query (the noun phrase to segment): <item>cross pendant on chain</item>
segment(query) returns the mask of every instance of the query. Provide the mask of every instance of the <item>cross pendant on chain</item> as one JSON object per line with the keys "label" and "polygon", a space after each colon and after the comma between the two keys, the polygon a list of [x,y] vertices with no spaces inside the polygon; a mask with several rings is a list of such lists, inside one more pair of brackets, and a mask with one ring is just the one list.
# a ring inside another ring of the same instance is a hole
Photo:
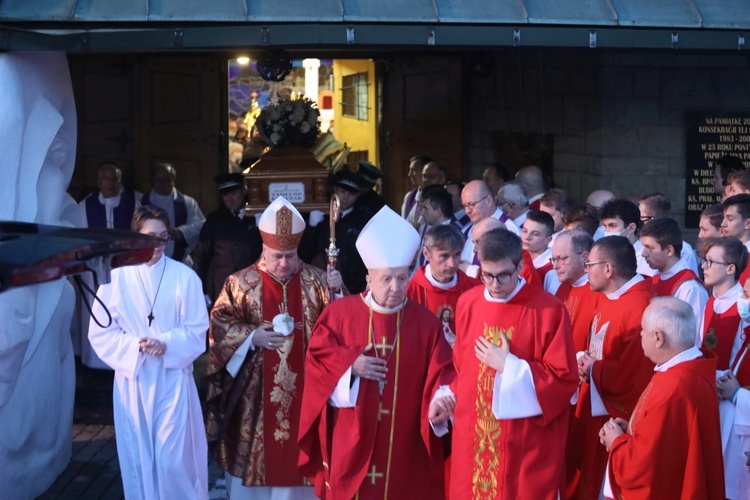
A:
{"label": "cross pendant on chain", "polygon": [[147,317],[148,321],[148,326],[150,327],[152,323],[153,320],[155,319],[153,315],[152,310]]}
{"label": "cross pendant on chain", "polygon": [[383,396],[384,390],[386,383],[385,379],[382,379],[378,381],[379,391],[380,396]]}

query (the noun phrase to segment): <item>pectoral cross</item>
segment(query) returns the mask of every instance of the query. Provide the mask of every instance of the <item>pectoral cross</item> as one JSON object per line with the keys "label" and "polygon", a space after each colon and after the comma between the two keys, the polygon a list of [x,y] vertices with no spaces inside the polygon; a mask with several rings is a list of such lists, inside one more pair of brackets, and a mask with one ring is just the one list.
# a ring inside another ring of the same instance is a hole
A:
{"label": "pectoral cross", "polygon": [[383,477],[383,473],[381,473],[377,472],[376,466],[372,465],[370,472],[365,476],[371,480],[371,485],[375,485],[376,484],[376,480]]}
{"label": "pectoral cross", "polygon": [[148,321],[148,326],[150,327],[152,323],[153,320],[155,319],[153,315],[152,310],[147,317]]}
{"label": "pectoral cross", "polygon": [[376,349],[380,349],[382,351],[381,352],[380,356],[384,358],[385,358],[386,354],[386,349],[393,349],[393,345],[391,344],[387,344],[386,338],[384,335],[381,339],[381,344],[375,344]]}
{"label": "pectoral cross", "polygon": [[382,379],[378,380],[379,391],[379,395],[382,396],[384,392],[384,389],[386,384],[386,380],[385,379]]}

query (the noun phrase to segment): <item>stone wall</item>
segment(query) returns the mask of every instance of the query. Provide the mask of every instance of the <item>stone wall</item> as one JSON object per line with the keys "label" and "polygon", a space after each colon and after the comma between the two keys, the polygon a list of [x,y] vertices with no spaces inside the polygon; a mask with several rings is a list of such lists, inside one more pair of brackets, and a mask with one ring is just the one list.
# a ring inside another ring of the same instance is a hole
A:
{"label": "stone wall", "polygon": [[602,188],[611,190],[618,195],[643,195],[657,190],[672,198],[675,218],[682,222],[685,203],[685,111],[733,111],[750,109],[750,74],[747,55],[736,53],[632,52],[593,50],[512,50],[493,53],[495,65],[493,75],[484,78],[468,76],[466,104],[470,114],[467,124],[467,164],[469,176],[476,179],[481,173],[483,162],[502,159],[514,170],[523,166],[510,161],[498,145],[497,134],[509,133],[552,135],[554,144],[553,181],[582,201],[591,190]]}

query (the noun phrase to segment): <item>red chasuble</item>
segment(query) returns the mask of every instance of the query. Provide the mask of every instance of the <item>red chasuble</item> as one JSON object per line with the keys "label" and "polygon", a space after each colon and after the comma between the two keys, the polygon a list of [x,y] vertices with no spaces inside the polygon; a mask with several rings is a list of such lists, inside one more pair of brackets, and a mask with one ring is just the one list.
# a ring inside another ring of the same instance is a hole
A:
{"label": "red chasuble", "polygon": [[712,293],[708,299],[704,313],[703,344],[703,348],[714,352],[717,357],[717,370],[725,370],[729,369],[730,357],[735,338],[738,331],[741,319],[738,312],[736,302],[723,313],[717,313],[714,308],[715,297]]}
{"label": "red chasuble", "polygon": [[664,372],[656,372],[638,402],[628,427],[628,432],[613,440],[609,461],[609,475],[613,493],[617,499],[725,499],[723,463],[718,406],[715,384],[716,358],[709,352],[704,352],[705,356],[678,364]]}
{"label": "red chasuble", "polygon": [[598,306],[599,298],[603,295],[590,289],[589,283],[578,287],[574,287],[568,282],[562,282],[555,294],[556,297],[564,302],[571,319],[574,348],[576,352],[585,350],[587,345],[590,332],[591,323]]}
{"label": "red chasuble", "polygon": [[540,276],[533,263],[533,259],[528,251],[524,250],[522,252],[523,267],[519,275],[524,278],[527,283],[543,288],[544,284]]}
{"label": "red chasuble", "polygon": [[455,286],[449,289],[442,289],[435,287],[430,283],[425,274],[426,265],[417,270],[409,282],[407,288],[407,297],[426,307],[436,315],[443,322],[445,327],[445,317],[448,317],[444,312],[447,308],[450,313],[448,324],[451,332],[455,333],[455,310],[459,297],[466,291],[481,284],[480,280],[468,276],[462,271],[458,270],[457,273],[458,280]]}
{"label": "red chasuble", "polygon": [[[356,494],[361,499],[404,499],[417,494],[422,498],[439,499],[444,497],[442,475],[444,454],[441,439],[434,436],[427,418],[429,405],[438,386],[450,384],[455,375],[451,363],[451,350],[443,336],[441,324],[433,313],[409,299],[399,313],[381,314],[370,310],[363,297],[358,295],[337,300],[323,311],[310,340],[306,361],[306,379],[300,421],[299,443],[301,451],[299,462],[300,471],[314,482],[318,498],[351,500]],[[388,360],[388,373],[382,397],[377,382],[361,379],[355,408],[334,408],[328,405],[328,399],[342,376],[372,340],[376,343],[379,357]],[[371,315],[372,334],[368,333]],[[400,335],[396,337],[400,320]]]}
{"label": "red chasuble", "polygon": [[[568,315],[562,303],[543,290],[526,285],[508,303],[489,302],[483,297],[484,287],[477,287],[465,293],[459,300],[457,314],[457,339],[454,351],[454,362],[458,375],[452,387],[457,397],[452,445],[452,461],[450,498],[455,499],[556,499],[564,486],[564,452],[569,413],[569,400],[575,389],[578,377]],[[530,364],[536,395],[543,414],[534,417],[497,420],[492,411],[493,389],[497,371],[478,361],[474,349],[476,339],[482,335],[497,346],[501,330],[510,342],[510,352]]]}
{"label": "red chasuble", "polygon": [[698,276],[690,269],[683,269],[675,274],[675,275],[665,280],[661,279],[661,272],[652,277],[654,288],[655,296],[671,296],[680,285],[685,282],[692,279],[699,280]]}
{"label": "red chasuble", "polygon": [[654,365],[643,353],[640,338],[642,314],[652,298],[652,281],[647,279],[636,284],[615,300],[610,300],[604,294],[600,297],[598,310],[594,315],[589,339],[586,348],[590,355],[598,360],[592,366],[591,375],[609,415],[592,417],[590,385],[586,382],[581,384],[574,418],[571,425],[566,454],[567,476],[566,497],[579,499],[594,500],[598,498],[606,467],[607,451],[600,443],[598,434],[603,424],[611,417],[629,419],[640,395],[652,377]]}

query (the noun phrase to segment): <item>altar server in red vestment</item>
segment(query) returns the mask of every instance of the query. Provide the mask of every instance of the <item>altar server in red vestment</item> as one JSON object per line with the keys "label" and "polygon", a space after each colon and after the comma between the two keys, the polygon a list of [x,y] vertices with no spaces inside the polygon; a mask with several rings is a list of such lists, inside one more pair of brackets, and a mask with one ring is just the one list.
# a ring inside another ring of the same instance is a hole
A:
{"label": "altar server in red vestment", "polygon": [[690,267],[685,259],[680,258],[682,250],[682,233],[676,220],[668,218],[654,220],[643,226],[640,235],[643,248],[642,255],[650,267],[658,272],[653,277],[654,291],[656,296],[673,296],[689,304],[693,310],[696,321],[696,330],[699,326],[708,298],[708,294],[705,287],[696,274]]}
{"label": "altar server in red vestment", "polygon": [[589,336],[591,323],[598,306],[598,301],[602,294],[591,289],[584,264],[588,259],[593,242],[593,238],[586,232],[579,230],[567,230],[560,233],[553,244],[551,261],[558,278],[560,285],[554,295],[565,304],[571,319],[574,349],[578,351],[585,351]]}
{"label": "altar server in red vestment", "polygon": [[356,245],[368,270],[369,291],[338,300],[323,310],[309,343],[306,364],[306,378],[299,431],[300,471],[314,482],[316,495],[326,499],[402,499],[411,498],[440,499],[444,497],[442,474],[445,459],[440,436],[448,430],[446,426],[456,400],[447,387],[455,376],[451,362],[451,350],[443,335],[441,323],[432,312],[406,297],[408,269],[419,246],[419,236],[412,226],[385,206],[371,219],[358,238]]}
{"label": "altar server in red vestment", "polygon": [[326,272],[301,262],[297,255],[297,249],[305,224],[297,208],[280,196],[262,214],[259,225],[263,246],[262,256],[256,263],[229,276],[211,312],[210,353],[207,368],[208,391],[206,417],[207,438],[213,445],[217,464],[226,471],[227,487],[231,499],[314,499],[313,491],[296,467],[298,457],[297,434],[305,372],[304,359],[309,337],[320,312],[329,300],[329,290],[341,293],[342,279],[337,271]]}
{"label": "altar server in red vestment", "polygon": [[695,318],[689,305],[673,297],[656,298],[647,308],[642,317],[641,343],[644,354],[656,365],[652,380],[641,395],[629,422],[621,418],[609,420],[600,430],[601,443],[609,449],[608,479],[603,492],[607,497],[619,499],[725,499],[718,409],[715,385],[715,354],[694,347]]}
{"label": "altar server in red vestment", "polygon": [[705,254],[701,262],[706,286],[712,287],[712,292],[708,300],[699,330],[703,338],[696,338],[696,344],[714,352],[717,356],[717,370],[729,370],[732,359],[732,353],[745,325],[739,315],[737,302],[742,293],[742,286],[738,281],[748,262],[747,252],[741,242],[733,237],[705,239],[703,247]]}
{"label": "altar server in red vestment", "polygon": [[[746,462],[746,455],[750,454],[750,327],[746,327],[736,338],[731,355],[730,369],[723,372],[717,381],[717,389],[720,399],[721,430],[724,461],[726,498],[750,500],[750,471]],[[745,325],[750,323],[750,279],[743,286],[743,292],[737,301],[738,311]]]}
{"label": "altar server in red vestment", "polygon": [[637,265],[635,250],[626,237],[610,236],[598,240],[593,246],[585,265],[592,290],[602,292],[592,323],[586,351],[577,353],[581,382],[577,396],[570,402],[577,405],[571,426],[566,453],[567,476],[566,497],[590,500],[599,498],[605,472],[607,456],[606,450],[599,442],[599,430],[610,417],[629,419],[641,393],[651,379],[654,365],[644,354],[639,344],[640,324],[642,314],[652,297],[651,281],[636,273]]}
{"label": "altar server in red vestment", "polygon": [[417,270],[409,282],[407,288],[407,297],[426,307],[442,320],[444,336],[452,347],[455,340],[455,310],[459,297],[466,291],[481,284],[479,280],[468,276],[459,269],[461,254],[464,244],[464,238],[456,228],[448,225],[440,225],[429,229],[425,235],[421,252],[428,263]]}
{"label": "altar server in red vestment", "polygon": [[457,397],[452,445],[452,461],[450,498],[514,499],[518,498],[558,499],[564,488],[564,452],[569,413],[569,401],[578,379],[568,313],[561,302],[539,288],[528,285],[519,275],[522,265],[520,238],[504,229],[495,229],[483,235],[478,244],[484,287],[473,288],[459,299],[456,324],[458,334],[453,354],[457,377],[452,387]]}

